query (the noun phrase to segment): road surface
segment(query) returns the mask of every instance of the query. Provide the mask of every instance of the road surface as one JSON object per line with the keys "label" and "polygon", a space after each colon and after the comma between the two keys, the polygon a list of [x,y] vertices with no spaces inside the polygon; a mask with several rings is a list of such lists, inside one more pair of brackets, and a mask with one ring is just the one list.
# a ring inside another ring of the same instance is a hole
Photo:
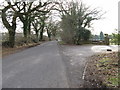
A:
{"label": "road surface", "polygon": [[64,67],[64,65],[62,61],[61,57],[59,53],[59,49],[56,41],[51,41],[29,49],[23,51],[15,54],[13,54],[4,58],[3,57],[2,64],[2,69],[3,73],[2,78],[3,80],[2,84],[2,88],[63,88],[61,87],[65,88],[69,87],[67,82],[66,73]]}
{"label": "road surface", "polygon": [[87,61],[88,59],[89,61],[89,57],[95,54],[104,53],[109,53],[111,52],[106,50],[109,49],[110,49],[115,52],[118,51],[118,46],[114,45],[110,46],[102,45],[78,45],[80,46],[72,45],[62,45],[61,47],[60,45],[61,56],[62,54],[62,59],[64,62],[66,69],[67,76],[68,80],[69,87],[72,88],[82,88],[82,86],[84,82],[84,77],[85,69]]}
{"label": "road surface", "polygon": [[86,61],[86,57],[90,56],[96,53],[96,52],[100,52],[104,51],[107,46],[83,46],[59,46],[56,41],[50,41],[52,42],[47,42],[32,48],[19,52],[15,54],[10,55],[3,58],[2,63],[2,87],[5,88],[61,88],[78,87],[83,81],[82,82],[82,77]]}

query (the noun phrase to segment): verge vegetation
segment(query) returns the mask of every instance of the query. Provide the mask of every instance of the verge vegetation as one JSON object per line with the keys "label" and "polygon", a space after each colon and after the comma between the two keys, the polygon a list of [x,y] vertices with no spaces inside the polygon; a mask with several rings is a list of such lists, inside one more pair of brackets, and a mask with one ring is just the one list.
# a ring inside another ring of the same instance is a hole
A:
{"label": "verge vegetation", "polygon": [[114,53],[109,53],[105,54],[95,55],[91,57],[89,62],[88,63],[86,71],[85,80],[85,82],[84,86],[91,87],[101,88],[99,87],[108,88],[120,88],[119,86],[120,82],[119,80],[120,76],[119,77],[120,73],[117,71],[119,71],[118,69],[120,68],[118,64],[119,58],[118,58],[120,55],[120,51],[119,53],[117,52],[112,52]]}

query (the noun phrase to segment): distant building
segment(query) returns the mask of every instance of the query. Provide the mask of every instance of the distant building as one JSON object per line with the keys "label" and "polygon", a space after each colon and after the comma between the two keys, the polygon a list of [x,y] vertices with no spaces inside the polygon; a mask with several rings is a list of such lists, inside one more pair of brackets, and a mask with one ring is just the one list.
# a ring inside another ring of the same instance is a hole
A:
{"label": "distant building", "polygon": [[104,35],[102,31],[100,32],[100,36],[99,36],[101,41],[104,41]]}
{"label": "distant building", "polygon": [[99,35],[91,35],[93,36],[89,39],[92,41],[99,41],[100,39]]}

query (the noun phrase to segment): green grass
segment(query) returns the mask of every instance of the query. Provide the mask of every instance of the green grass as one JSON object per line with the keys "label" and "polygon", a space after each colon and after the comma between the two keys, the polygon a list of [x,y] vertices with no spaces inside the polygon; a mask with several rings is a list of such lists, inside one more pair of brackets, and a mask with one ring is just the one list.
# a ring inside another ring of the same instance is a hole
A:
{"label": "green grass", "polygon": [[110,58],[104,58],[100,60],[99,63],[104,64],[109,62],[110,60]]}
{"label": "green grass", "polygon": [[111,77],[107,78],[107,85],[110,86],[118,86],[118,79],[119,81],[118,77],[109,76]]}
{"label": "green grass", "polygon": [[111,60],[110,58],[104,58],[98,61],[100,62],[97,63],[97,67],[100,69],[105,69],[107,67],[108,69],[108,65]]}
{"label": "green grass", "polygon": [[61,45],[65,45],[66,43],[63,41],[62,41],[57,42]]}
{"label": "green grass", "polygon": [[[105,81],[103,83],[107,85],[109,87],[114,87],[118,86],[118,83],[120,83],[119,78],[120,78],[120,74],[117,73],[118,67],[118,62],[117,62],[112,59],[108,57],[107,57],[100,59],[97,64],[98,71],[99,70],[101,70],[101,72],[106,72],[105,76],[106,74]],[[115,71],[115,72],[112,71],[116,70]],[[120,51],[119,54],[120,56]],[[110,74],[107,74],[108,73]],[[118,77],[118,75],[119,75],[119,76]]]}

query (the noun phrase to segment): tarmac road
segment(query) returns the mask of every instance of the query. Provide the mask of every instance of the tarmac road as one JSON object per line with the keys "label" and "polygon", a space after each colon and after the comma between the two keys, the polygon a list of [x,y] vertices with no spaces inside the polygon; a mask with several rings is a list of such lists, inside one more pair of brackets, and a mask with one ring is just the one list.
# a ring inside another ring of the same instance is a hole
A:
{"label": "tarmac road", "polygon": [[72,88],[82,88],[82,86],[84,82],[84,76],[86,64],[89,59],[90,56],[101,53],[111,53],[111,51],[107,51],[107,49],[110,49],[115,52],[118,51],[118,46],[116,45],[106,46],[108,45],[77,45],[79,46],[75,45],[62,45],[60,46],[60,50],[62,58],[62,59],[64,62],[65,68],[66,66],[66,70],[68,81],[69,87]]}
{"label": "tarmac road", "polygon": [[2,88],[67,88],[69,87],[67,81],[66,74],[63,63],[61,57],[59,53],[59,49],[56,41],[51,41],[29,49],[23,51],[15,54],[13,54],[4,58],[3,57],[2,64]]}
{"label": "tarmac road", "polygon": [[87,61],[86,57],[88,57],[96,53],[100,52],[105,52],[106,48],[110,48],[114,50],[116,50],[116,47],[110,46],[87,45],[83,46],[62,46],[62,47],[57,44],[57,41],[51,41],[42,44],[35,47],[30,48],[20,52],[7,56],[2,59],[2,88],[67,88],[71,87],[74,88],[79,87],[80,84],[82,84],[82,76],[84,71],[85,65],[85,64]]}

